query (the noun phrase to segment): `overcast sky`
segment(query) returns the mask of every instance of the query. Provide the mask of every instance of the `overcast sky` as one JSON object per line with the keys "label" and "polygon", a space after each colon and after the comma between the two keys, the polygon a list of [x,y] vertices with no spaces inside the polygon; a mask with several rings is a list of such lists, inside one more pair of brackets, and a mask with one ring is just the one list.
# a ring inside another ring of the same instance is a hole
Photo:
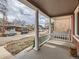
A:
{"label": "overcast sky", "polygon": [[[12,22],[12,21],[16,19],[19,20],[25,20],[26,22],[26,24],[34,24],[35,20],[35,11],[22,3],[16,0],[8,0],[8,9],[7,13],[8,21]],[[45,17],[41,15],[40,16],[39,20],[40,18],[39,23],[40,24],[44,26],[45,24],[44,25],[45,21]],[[20,12],[21,11],[23,12]]]}

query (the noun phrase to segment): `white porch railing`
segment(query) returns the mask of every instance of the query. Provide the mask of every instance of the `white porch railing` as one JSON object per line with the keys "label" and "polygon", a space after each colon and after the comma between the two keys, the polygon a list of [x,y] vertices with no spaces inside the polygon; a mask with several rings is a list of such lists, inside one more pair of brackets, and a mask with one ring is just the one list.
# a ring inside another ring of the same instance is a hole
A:
{"label": "white porch railing", "polygon": [[51,35],[55,38],[60,38],[61,39],[68,40],[69,38],[69,34],[65,32],[53,32]]}

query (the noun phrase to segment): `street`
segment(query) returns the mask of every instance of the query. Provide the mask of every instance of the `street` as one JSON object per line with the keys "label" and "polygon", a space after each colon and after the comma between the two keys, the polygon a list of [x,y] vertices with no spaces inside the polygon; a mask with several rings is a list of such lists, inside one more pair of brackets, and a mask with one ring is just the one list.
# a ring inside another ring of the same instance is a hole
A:
{"label": "street", "polygon": [[[26,37],[35,36],[35,32],[29,32],[31,33],[20,35],[11,36],[5,37],[0,37],[0,46],[2,46],[8,42],[15,40],[19,40],[25,38]],[[47,31],[46,31],[42,32],[39,33],[42,34],[47,33]]]}

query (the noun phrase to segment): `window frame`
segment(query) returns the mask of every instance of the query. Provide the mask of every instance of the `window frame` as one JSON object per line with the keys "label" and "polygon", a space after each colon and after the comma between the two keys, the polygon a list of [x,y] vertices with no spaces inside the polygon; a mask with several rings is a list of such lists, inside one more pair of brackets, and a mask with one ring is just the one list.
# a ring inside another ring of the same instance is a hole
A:
{"label": "window frame", "polygon": [[75,36],[79,37],[78,30],[79,32],[78,28],[79,24],[78,25],[79,17],[79,11],[75,13]]}

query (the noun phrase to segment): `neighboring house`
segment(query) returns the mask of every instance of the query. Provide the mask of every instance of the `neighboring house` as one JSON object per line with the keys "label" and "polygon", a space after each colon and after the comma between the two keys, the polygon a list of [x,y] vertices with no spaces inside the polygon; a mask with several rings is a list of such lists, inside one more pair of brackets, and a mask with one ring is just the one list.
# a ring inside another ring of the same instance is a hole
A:
{"label": "neighboring house", "polygon": [[28,31],[27,26],[16,26],[16,31],[20,32],[23,31]]}
{"label": "neighboring house", "polygon": [[14,25],[7,25],[9,26],[4,26],[6,27],[4,35],[7,36],[12,36],[16,34],[15,27]]}
{"label": "neighboring house", "polygon": [[[4,26],[2,21],[0,21],[1,22],[0,25],[0,36],[4,36],[2,35],[7,36],[11,35],[11,36],[16,34],[15,27],[15,25],[14,24],[7,21],[6,20]],[[3,30],[4,28],[4,32],[3,34]]]}
{"label": "neighboring house", "polygon": [[7,36],[12,36],[16,34],[15,27],[14,23],[10,22],[7,21],[5,25],[4,24],[5,30],[4,35]]}
{"label": "neighboring house", "polygon": [[39,30],[40,32],[44,31],[44,29],[42,25],[39,25]]}

